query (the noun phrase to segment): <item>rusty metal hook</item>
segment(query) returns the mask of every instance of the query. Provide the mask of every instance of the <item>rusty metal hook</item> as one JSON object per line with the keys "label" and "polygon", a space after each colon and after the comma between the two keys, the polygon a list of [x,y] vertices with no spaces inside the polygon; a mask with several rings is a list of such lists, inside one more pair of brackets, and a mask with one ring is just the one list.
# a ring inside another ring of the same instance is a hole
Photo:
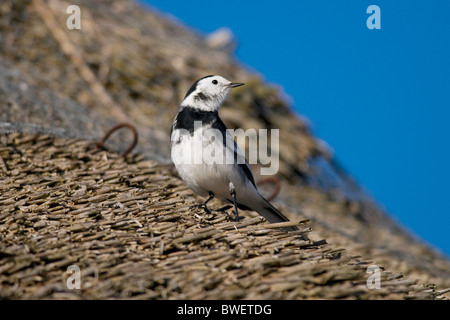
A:
{"label": "rusty metal hook", "polygon": [[259,186],[263,184],[271,183],[275,185],[275,189],[270,196],[267,197],[266,200],[270,201],[274,199],[277,196],[281,189],[281,180],[276,177],[269,177],[262,179],[257,182],[257,186]]}
{"label": "rusty metal hook", "polygon": [[122,153],[122,157],[126,157],[134,148],[137,145],[138,141],[138,133],[136,127],[128,123],[119,123],[107,131],[107,132],[101,141],[96,144],[97,148],[103,148],[104,144],[111,134],[117,130],[122,128],[125,127],[129,129],[133,132],[133,140],[131,144],[126,151]]}

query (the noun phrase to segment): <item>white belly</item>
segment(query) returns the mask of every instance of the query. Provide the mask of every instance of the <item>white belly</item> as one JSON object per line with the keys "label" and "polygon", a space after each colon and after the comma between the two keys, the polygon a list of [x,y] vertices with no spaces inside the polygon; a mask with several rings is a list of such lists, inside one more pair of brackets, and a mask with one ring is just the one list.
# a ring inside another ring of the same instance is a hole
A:
{"label": "white belly", "polygon": [[[188,187],[201,196],[207,197],[210,191],[218,198],[225,199],[232,199],[230,194],[229,183],[232,182],[235,187],[238,196],[242,201],[246,198],[253,198],[258,194],[255,187],[250,182],[243,178],[242,173],[235,163],[227,163],[227,159],[233,159],[234,155],[234,151],[233,147],[224,149],[222,137],[216,137],[217,140],[202,136],[198,134],[177,136],[179,133],[173,131],[172,138],[172,143],[171,156],[178,172]],[[235,142],[230,135],[231,142]]]}

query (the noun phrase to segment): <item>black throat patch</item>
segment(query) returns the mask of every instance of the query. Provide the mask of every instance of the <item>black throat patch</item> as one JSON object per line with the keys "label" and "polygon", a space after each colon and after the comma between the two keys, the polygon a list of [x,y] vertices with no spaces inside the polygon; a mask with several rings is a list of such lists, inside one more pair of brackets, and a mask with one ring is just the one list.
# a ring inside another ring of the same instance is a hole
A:
{"label": "black throat patch", "polygon": [[191,135],[194,130],[194,121],[201,121],[203,126],[212,124],[216,122],[219,118],[217,111],[206,111],[200,110],[190,107],[184,107],[177,115],[175,124],[173,129],[183,129],[188,130]]}

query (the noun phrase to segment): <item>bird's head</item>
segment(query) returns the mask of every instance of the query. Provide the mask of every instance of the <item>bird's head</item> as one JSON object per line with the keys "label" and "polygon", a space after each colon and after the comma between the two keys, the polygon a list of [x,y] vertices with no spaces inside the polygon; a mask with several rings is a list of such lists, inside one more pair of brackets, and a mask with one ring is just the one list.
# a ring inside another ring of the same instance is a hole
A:
{"label": "bird's head", "polygon": [[206,111],[216,111],[226,98],[231,89],[243,85],[243,83],[234,83],[218,75],[210,75],[197,80],[188,91],[182,103],[182,106],[188,106]]}

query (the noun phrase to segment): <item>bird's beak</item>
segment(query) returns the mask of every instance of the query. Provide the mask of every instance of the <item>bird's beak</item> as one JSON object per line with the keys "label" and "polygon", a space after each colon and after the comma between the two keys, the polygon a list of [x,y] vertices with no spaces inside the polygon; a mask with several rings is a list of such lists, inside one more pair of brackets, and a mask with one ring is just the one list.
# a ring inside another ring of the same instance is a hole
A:
{"label": "bird's beak", "polygon": [[244,85],[244,83],[233,83],[233,82],[229,84],[228,85],[229,88],[233,88],[238,87]]}

